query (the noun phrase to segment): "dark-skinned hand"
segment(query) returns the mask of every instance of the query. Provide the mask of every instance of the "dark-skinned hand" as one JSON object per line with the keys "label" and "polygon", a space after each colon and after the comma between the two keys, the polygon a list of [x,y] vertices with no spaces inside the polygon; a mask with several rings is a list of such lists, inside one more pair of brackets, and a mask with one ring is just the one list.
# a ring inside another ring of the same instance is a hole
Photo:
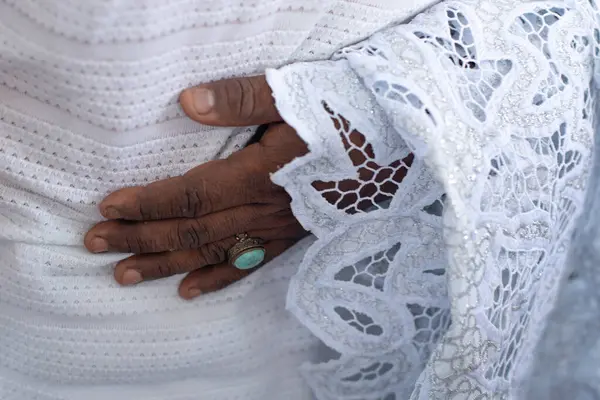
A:
{"label": "dark-skinned hand", "polygon": [[[222,126],[247,126],[270,124],[261,139],[225,159],[208,162],[190,170],[184,175],[141,186],[124,188],[107,196],[100,204],[100,212],[107,220],[96,225],[86,235],[84,241],[86,248],[93,253],[110,252],[134,253],[130,257],[118,263],[114,272],[115,278],[121,285],[133,285],[143,281],[187,273],[179,288],[180,295],[187,299],[224,288],[248,275],[253,270],[240,270],[228,263],[227,252],[237,241],[234,235],[244,233],[263,240],[266,251],[266,261],[278,256],[307,234],[291,212],[289,196],[282,188],[272,183],[270,175],[295,158],[306,154],[307,146],[291,127],[283,122],[274,105],[271,90],[263,76],[225,80],[188,89],[181,94],[180,101],[184,111],[192,119],[205,125]],[[354,131],[341,139],[357,169],[357,176],[341,182],[314,182],[314,186],[328,202],[347,212],[358,212],[372,205],[373,199],[362,203],[356,192],[358,186],[366,184],[383,188],[383,196],[373,200],[385,200],[393,196],[406,172],[405,164],[410,164],[411,159],[399,160],[387,166],[375,164],[373,150],[360,133]],[[364,195],[373,197],[373,190],[366,190]],[[327,190],[334,187],[343,194]]]}

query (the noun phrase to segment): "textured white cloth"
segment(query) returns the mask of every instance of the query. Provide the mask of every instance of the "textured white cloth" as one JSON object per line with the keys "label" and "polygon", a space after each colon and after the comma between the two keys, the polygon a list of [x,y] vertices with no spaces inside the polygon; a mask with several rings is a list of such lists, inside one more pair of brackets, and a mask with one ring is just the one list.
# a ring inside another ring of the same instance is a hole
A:
{"label": "textured white cloth", "polygon": [[[593,80],[599,37],[596,1],[569,2],[465,0],[440,3],[407,24],[382,31],[364,42],[338,52],[332,61],[292,65],[267,74],[282,115],[308,143],[311,153],[285,167],[273,177],[292,194],[294,213],[317,237],[292,281],[288,297],[288,308],[321,339],[341,355],[327,363],[304,367],[304,373],[320,399],[420,400],[431,399],[527,399],[529,371],[538,341],[562,281],[575,223],[582,210],[592,159],[596,89]],[[533,399],[548,398],[549,391],[532,390]],[[563,398],[570,396],[568,388],[562,388]],[[588,393],[582,383],[579,396]]]}
{"label": "textured white cloth", "polygon": [[[0,0],[0,373],[0,400],[89,400],[304,399],[312,396],[298,373],[298,366],[317,357],[318,338],[340,354],[326,363],[305,366],[302,374],[320,400],[522,399],[532,353],[560,284],[575,220],[581,211],[591,159],[595,90],[590,84],[600,35],[596,27],[594,0],[583,3],[470,0],[443,3],[406,25],[388,27],[365,42],[336,53],[333,61],[296,64],[268,74],[281,112],[309,144],[311,152],[273,176],[293,196],[296,216],[315,234],[249,278],[217,294],[186,303],[176,296],[178,277],[121,289],[111,279],[115,255],[90,255],[81,247],[82,235],[99,217],[95,204],[112,190],[178,174],[200,163],[229,154],[245,142],[253,130],[204,128],[185,119],[175,101],[180,90],[199,82],[254,73],[296,61],[327,59],[335,51],[404,19],[435,1],[358,0],[201,1]],[[292,277],[287,304],[302,325],[284,310],[284,298]]]}
{"label": "textured white cloth", "polygon": [[112,268],[119,255],[89,255],[82,247],[83,233],[100,219],[96,205],[109,191],[179,174],[192,167],[235,151],[248,139],[254,129],[207,128],[186,120],[176,102],[180,90],[205,81],[257,73],[298,60],[325,59],[342,46],[361,40],[394,21],[403,20],[434,1],[357,0],[234,0],[0,0],[0,400],[94,400],[301,399],[311,397],[297,370],[300,364],[314,357],[319,341],[284,309],[290,275],[295,273],[310,240],[302,243],[249,278],[217,294],[186,303],[177,296],[178,277],[123,289],[113,282]]}

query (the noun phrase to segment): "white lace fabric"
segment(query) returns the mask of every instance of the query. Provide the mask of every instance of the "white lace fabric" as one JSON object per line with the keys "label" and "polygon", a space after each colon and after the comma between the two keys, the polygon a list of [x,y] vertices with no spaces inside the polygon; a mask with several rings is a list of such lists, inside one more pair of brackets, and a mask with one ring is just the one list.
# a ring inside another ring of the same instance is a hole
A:
{"label": "white lace fabric", "polygon": [[302,400],[313,397],[298,371],[298,365],[314,358],[320,341],[283,308],[288,284],[310,242],[301,243],[245,280],[217,293],[187,303],[176,294],[180,276],[127,288],[119,287],[113,279],[114,263],[128,255],[91,255],[82,247],[84,233],[101,219],[96,205],[112,190],[178,175],[198,165],[240,149],[253,133],[253,128],[209,128],[186,119],[176,100],[181,90],[200,83],[230,77],[262,73],[268,67],[278,67],[294,61],[328,58],[339,48],[362,39],[398,19],[404,19],[430,4],[432,0],[401,2],[393,0],[346,1],[298,0],[147,0],[115,1],[95,0],[0,0],[0,400],[122,400],[126,399],[183,400],[206,398],[217,400],[287,399]]}
{"label": "white lace fabric", "polygon": [[581,211],[592,158],[595,91],[592,82],[598,33],[593,3],[466,0],[441,3],[408,23],[384,30],[368,40],[338,52],[332,61],[298,64],[267,72],[281,114],[306,141],[311,152],[280,170],[272,178],[292,195],[295,215],[316,237],[290,287],[287,307],[339,356],[325,363],[304,366],[304,374],[319,399],[415,400],[420,399],[522,399],[535,347],[562,280],[574,225]]}
{"label": "white lace fabric", "polygon": [[[295,367],[313,357],[318,343],[309,330],[340,354],[336,359],[302,368],[318,399],[389,400],[519,398],[534,347],[559,284],[573,223],[580,211],[591,155],[595,93],[590,83],[600,35],[593,21],[596,5],[514,1],[467,1],[443,3],[406,25],[386,29],[365,42],[340,51],[333,61],[294,65],[269,74],[281,112],[309,144],[311,152],[273,177],[292,194],[295,214],[318,239],[303,242],[244,281],[224,291],[187,304],[176,296],[178,277],[124,289],[114,284],[111,269],[120,256],[93,256],[82,250],[82,235],[98,219],[97,204],[109,191],[179,174],[198,164],[239,150],[253,129],[210,129],[187,121],[177,105],[177,93],[199,82],[257,73],[292,62],[329,58],[334,51],[365,38],[431,5],[434,1],[363,0],[320,1],[138,0],[129,2],[34,0],[0,0],[0,391],[1,400],[198,399],[304,399],[310,396]],[[288,305],[309,331],[282,310],[287,284],[303,256],[304,261],[289,290]]]}

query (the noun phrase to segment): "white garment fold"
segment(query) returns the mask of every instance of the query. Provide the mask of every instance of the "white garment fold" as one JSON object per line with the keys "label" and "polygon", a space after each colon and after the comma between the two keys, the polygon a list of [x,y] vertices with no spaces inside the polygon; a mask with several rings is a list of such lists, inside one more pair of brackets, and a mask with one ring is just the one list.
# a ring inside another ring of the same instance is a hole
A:
{"label": "white garment fold", "polygon": [[[394,26],[436,1],[353,1],[271,0],[266,2],[205,0],[107,2],[99,0],[0,0],[0,400],[79,400],[304,399],[312,396],[297,372],[298,365],[319,400],[522,399],[533,352],[559,288],[575,222],[582,209],[591,162],[595,93],[591,84],[599,37],[594,0],[576,3],[474,0],[444,2],[406,24]],[[338,49],[369,37],[366,41],[339,51],[331,61],[294,64],[268,74],[280,111],[308,143],[311,151],[272,177],[291,193],[295,215],[315,234],[234,287],[189,303],[176,297],[177,277],[125,289],[113,284],[111,268],[121,256],[88,255],[81,246],[83,234],[99,217],[95,205],[111,190],[183,173],[194,165],[235,152],[249,137],[253,129],[210,129],[186,121],[175,101],[180,90],[201,82],[257,73],[294,62],[327,59]],[[319,338],[340,356],[314,365]],[[295,272],[288,293],[287,305],[302,325],[282,308],[289,281]]]}
{"label": "white garment fold", "polygon": [[400,2],[393,0],[346,1],[326,0],[142,0],[120,1],[90,0],[0,0],[0,400],[163,400],[304,399],[313,397],[297,370],[299,365],[315,358],[320,342],[284,308],[287,286],[309,243],[303,242],[244,281],[218,293],[188,303],[178,297],[177,286],[181,277],[146,283],[133,288],[118,287],[112,276],[114,263],[127,255],[91,255],[82,248],[83,235],[100,218],[96,205],[110,191],[184,173],[194,166],[229,154],[243,146],[255,129],[208,128],[189,121],[176,102],[181,90],[200,83],[235,76],[255,74],[299,60],[324,59],[343,46],[365,38],[394,21],[403,20],[430,4],[432,0]]}
{"label": "white garment fold", "polygon": [[297,64],[267,72],[280,112],[308,143],[310,153],[285,167],[272,178],[292,195],[295,215],[317,237],[291,283],[287,307],[325,343],[341,354],[336,360],[304,367],[304,374],[319,399],[525,399],[528,375],[535,348],[563,277],[573,229],[582,209],[592,158],[596,92],[592,84],[598,34],[594,1],[571,4],[552,2],[467,0],[441,3],[407,23],[381,32],[361,43],[338,52],[331,62]]}

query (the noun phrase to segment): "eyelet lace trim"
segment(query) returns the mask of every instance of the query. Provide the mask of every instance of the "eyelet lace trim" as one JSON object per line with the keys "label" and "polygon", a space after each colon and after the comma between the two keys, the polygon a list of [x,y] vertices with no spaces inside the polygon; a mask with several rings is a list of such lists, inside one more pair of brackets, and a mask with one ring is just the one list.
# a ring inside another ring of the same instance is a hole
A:
{"label": "eyelet lace trim", "polygon": [[317,238],[288,290],[288,309],[340,356],[321,364],[304,366],[304,374],[319,399],[520,399],[534,348],[558,289],[573,227],[582,207],[591,159],[594,95],[590,88],[599,39],[592,16],[595,5],[559,6],[555,3],[480,0],[445,2],[416,17],[413,21],[376,34],[369,40],[339,51],[331,62],[292,65],[267,74],[282,115],[308,143],[310,153],[288,165],[272,177],[292,195],[294,214]]}

